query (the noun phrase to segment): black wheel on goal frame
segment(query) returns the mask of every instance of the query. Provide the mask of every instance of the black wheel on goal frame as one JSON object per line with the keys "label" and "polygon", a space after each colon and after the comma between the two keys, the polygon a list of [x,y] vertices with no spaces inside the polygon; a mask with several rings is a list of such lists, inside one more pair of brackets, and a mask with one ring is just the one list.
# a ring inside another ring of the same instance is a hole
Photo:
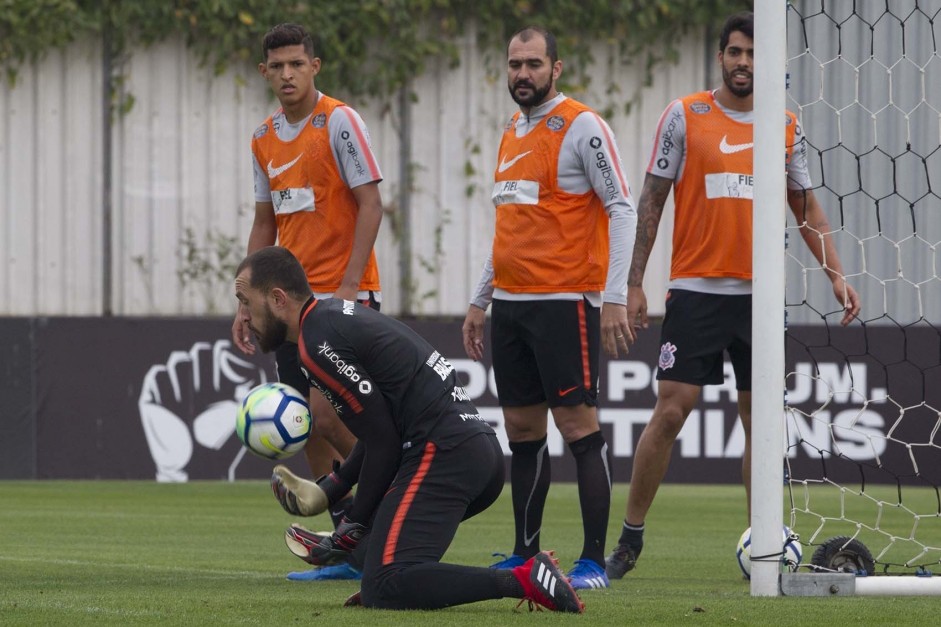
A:
{"label": "black wheel on goal frame", "polygon": [[847,536],[836,536],[828,539],[818,546],[813,555],[811,561],[812,565],[829,571],[848,572],[862,575],[866,574],[871,575],[875,573],[875,564],[873,556],[869,550],[862,542]]}

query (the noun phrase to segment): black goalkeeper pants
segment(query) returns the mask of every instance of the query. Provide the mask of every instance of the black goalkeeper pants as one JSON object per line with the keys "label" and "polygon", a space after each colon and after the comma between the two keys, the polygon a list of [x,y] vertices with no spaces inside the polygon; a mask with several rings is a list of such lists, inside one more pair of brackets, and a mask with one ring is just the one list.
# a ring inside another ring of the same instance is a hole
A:
{"label": "black goalkeeper pants", "polygon": [[487,568],[441,564],[440,560],[452,542],[460,522],[484,510],[496,500],[504,485],[504,455],[495,435],[479,433],[450,450],[439,450],[431,441],[404,452],[399,471],[377,511],[370,534],[363,571],[361,597],[364,606],[391,609],[433,609],[504,596],[505,588],[499,573]]}

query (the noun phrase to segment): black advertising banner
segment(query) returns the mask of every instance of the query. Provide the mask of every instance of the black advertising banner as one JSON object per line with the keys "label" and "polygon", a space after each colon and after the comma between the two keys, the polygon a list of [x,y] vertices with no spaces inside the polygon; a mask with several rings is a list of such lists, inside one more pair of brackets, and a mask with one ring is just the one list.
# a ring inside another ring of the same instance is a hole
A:
{"label": "black advertising banner", "polygon": [[787,401],[795,410],[789,414],[788,431],[792,479],[838,478],[840,482],[906,484],[929,486],[941,486],[941,332],[924,321],[919,324],[902,327],[889,324],[830,328],[816,326],[791,329],[786,340],[787,370]]}
{"label": "black advertising banner", "polygon": [[33,354],[33,334],[34,320],[21,318],[17,319],[0,319],[0,397],[3,401],[0,405],[0,478],[17,479],[36,477],[36,408],[34,404],[33,388],[35,373]]}
{"label": "black advertising banner", "polygon": [[[234,433],[235,406],[245,392],[257,383],[276,379],[272,355],[247,357],[231,346],[229,318],[93,318],[0,319],[5,400],[0,419],[0,478],[129,478],[173,482],[208,479],[268,478],[273,463],[244,452]],[[941,482],[939,411],[941,404],[941,340],[932,327],[855,326],[849,329],[798,327],[788,331],[787,396],[793,410],[788,417],[789,469],[793,478],[827,478],[840,482]],[[666,481],[696,483],[739,483],[745,438],[737,416],[737,396],[731,365],[727,364],[724,384],[706,387],[675,444]],[[635,445],[656,403],[656,366],[659,355],[659,326],[643,330],[626,358],[601,362],[599,416],[612,456],[615,481],[629,481]],[[494,426],[508,454],[488,353],[480,363],[466,359],[461,343],[461,320],[406,322],[426,338],[454,365],[482,416]],[[574,481],[574,462],[556,429],[550,426],[549,443],[554,481]],[[303,454],[288,461],[289,465],[304,473]]]}
{"label": "black advertising banner", "polygon": [[168,482],[208,479],[270,476],[271,462],[245,455],[233,431],[237,402],[247,390],[261,382],[275,379],[272,358],[262,355],[250,358],[232,349],[228,336],[231,323],[216,319],[156,319],[134,318],[102,319],[57,318],[46,320],[38,334],[39,375],[38,384],[39,423],[38,428],[38,478],[149,478]]}

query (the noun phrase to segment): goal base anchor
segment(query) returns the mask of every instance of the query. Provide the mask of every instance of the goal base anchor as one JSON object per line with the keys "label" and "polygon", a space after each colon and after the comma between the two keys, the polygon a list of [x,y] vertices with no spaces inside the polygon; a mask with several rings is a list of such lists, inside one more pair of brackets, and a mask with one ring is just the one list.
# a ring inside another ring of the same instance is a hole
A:
{"label": "goal base anchor", "polygon": [[852,596],[856,594],[856,575],[851,573],[782,573],[780,578],[781,592],[783,596],[814,596],[818,597],[843,596]]}
{"label": "goal base anchor", "polygon": [[907,576],[873,576],[859,577],[852,573],[782,573],[780,579],[781,594],[785,596],[899,596],[941,596],[941,577]]}

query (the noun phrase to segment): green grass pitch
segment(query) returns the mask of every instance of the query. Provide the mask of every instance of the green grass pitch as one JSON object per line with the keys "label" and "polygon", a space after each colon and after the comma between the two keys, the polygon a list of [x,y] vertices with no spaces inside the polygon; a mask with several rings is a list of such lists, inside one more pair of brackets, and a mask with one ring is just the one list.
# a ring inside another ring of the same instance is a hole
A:
{"label": "green grass pitch", "polygon": [[[583,592],[587,612],[583,616],[531,613],[511,599],[483,602],[432,612],[393,612],[341,607],[345,598],[359,588],[356,582],[290,582],[283,575],[307,566],[286,550],[281,534],[292,519],[280,509],[264,482],[202,482],[163,486],[152,482],[0,481],[0,625],[279,625],[294,624],[353,625],[496,625],[581,623],[596,625],[725,625],[932,624],[937,617],[938,598],[914,597],[752,598],[735,562],[734,547],[747,524],[741,487],[663,485],[648,521],[647,544],[637,569],[607,590]],[[497,503],[487,511],[463,525],[445,561],[484,566],[493,561],[489,553],[513,548],[509,486]],[[555,549],[564,569],[570,567],[581,547],[581,528],[575,486],[558,483],[551,488],[543,532],[543,549]],[[621,484],[615,488],[608,542],[613,543],[618,532],[627,488]],[[330,527],[325,516],[307,521],[314,528]]]}

